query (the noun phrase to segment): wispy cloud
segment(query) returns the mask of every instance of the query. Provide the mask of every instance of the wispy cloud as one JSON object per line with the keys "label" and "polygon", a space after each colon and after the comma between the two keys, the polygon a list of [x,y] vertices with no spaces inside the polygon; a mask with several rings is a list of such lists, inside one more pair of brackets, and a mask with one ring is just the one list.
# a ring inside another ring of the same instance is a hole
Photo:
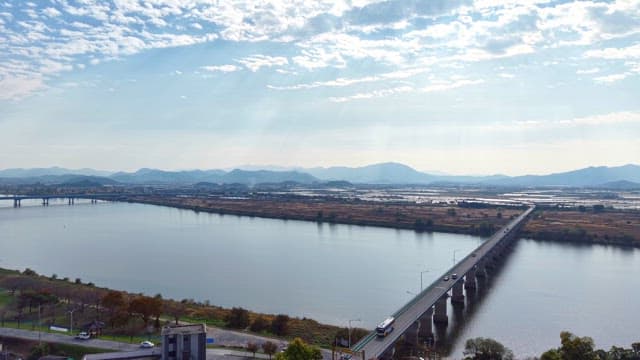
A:
{"label": "wispy cloud", "polygon": [[415,68],[411,69],[406,69],[382,74],[356,78],[338,78],[333,80],[323,81],[314,81],[316,82],[284,86],[268,85],[268,88],[276,90],[291,90],[310,89],[322,87],[344,87],[362,83],[378,82],[379,81],[403,79],[409,78],[428,71],[426,68]]}
{"label": "wispy cloud", "polygon": [[289,63],[286,57],[276,56],[271,56],[258,54],[236,60],[239,63],[243,65],[247,68],[253,72],[259,71],[261,67],[270,67],[287,65]]}
{"label": "wispy cloud", "polygon": [[238,66],[229,64],[224,64],[226,65],[220,65],[202,66],[201,68],[204,70],[211,72],[221,72],[225,73],[234,72],[242,69]]}

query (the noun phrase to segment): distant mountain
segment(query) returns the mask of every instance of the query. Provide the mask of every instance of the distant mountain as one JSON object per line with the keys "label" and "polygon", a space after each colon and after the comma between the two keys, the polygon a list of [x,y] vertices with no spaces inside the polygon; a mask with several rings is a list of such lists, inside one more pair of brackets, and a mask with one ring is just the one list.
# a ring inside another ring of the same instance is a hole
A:
{"label": "distant mountain", "polygon": [[327,181],[347,181],[353,183],[384,184],[427,184],[438,183],[457,184],[480,183],[486,181],[507,178],[503,175],[479,176],[463,176],[435,174],[420,172],[406,165],[392,162],[369,165],[362,167],[344,167],[312,168],[303,170],[320,179]]}
{"label": "distant mountain", "polygon": [[87,187],[92,186],[115,185],[119,183],[111,178],[96,176],[91,176],[68,174],[63,175],[47,175],[28,177],[6,177],[0,178],[0,184],[11,185],[29,185],[34,184],[51,185],[74,186],[78,186]]}
{"label": "distant mountain", "polygon": [[640,166],[631,164],[617,167],[592,167],[571,171],[546,175],[530,175],[511,177],[503,175],[478,176],[439,175],[420,172],[404,164],[389,162],[360,167],[298,168],[294,170],[251,170],[235,169],[229,172],[222,170],[206,170],[168,171],[144,168],[134,172],[120,172],[106,176],[86,174],[101,174],[106,172],[89,169],[71,170],[57,167],[33,169],[14,169],[0,170],[0,184],[62,184],[77,181],[79,185],[101,184],[106,185],[121,183],[125,184],[164,185],[192,185],[196,184],[200,187],[215,187],[215,184],[239,184],[251,186],[268,183],[273,184],[285,183],[289,185],[318,183],[333,184],[324,186],[335,186],[348,187],[352,184],[366,184],[455,186],[463,185],[523,187],[543,187],[552,186],[575,187],[594,187],[614,189],[633,189],[640,180]]}
{"label": "distant mountain", "polygon": [[611,167],[602,166],[598,167],[590,167],[577,170],[546,175],[529,175],[498,179],[488,180],[485,183],[496,185],[511,186],[525,186],[529,187],[542,186],[559,186],[582,187],[588,187],[597,186],[606,183],[620,181],[640,182],[640,166],[631,164],[623,166]]}
{"label": "distant mountain", "polygon": [[121,183],[134,184],[192,184],[202,182],[210,182],[215,183],[219,182],[222,176],[226,174],[223,170],[201,170],[179,171],[168,171],[153,169],[143,168],[133,173],[119,172],[111,175],[111,178]]}
{"label": "distant mountain", "polygon": [[388,184],[426,184],[431,182],[437,180],[437,176],[435,176],[419,172],[412,168],[403,164],[398,163],[388,162],[353,168],[349,167],[309,168],[304,170],[317,178],[328,181],[347,181],[353,183]]}
{"label": "distant mountain", "polygon": [[0,178],[29,178],[50,175],[74,175],[97,176],[108,176],[112,174],[111,172],[91,169],[87,168],[79,169],[69,169],[58,167],[50,167],[48,168],[30,168],[26,169],[20,168],[16,168],[0,170]]}
{"label": "distant mountain", "polygon": [[640,183],[623,180],[619,180],[621,181],[617,181],[609,182],[595,186],[598,188],[608,189],[615,190],[633,190],[640,189]]}
{"label": "distant mountain", "polygon": [[250,171],[236,169],[222,176],[221,181],[224,183],[237,183],[251,185],[262,183],[271,183],[294,182],[308,184],[319,181],[318,179],[308,174],[296,171],[274,171],[264,170]]}

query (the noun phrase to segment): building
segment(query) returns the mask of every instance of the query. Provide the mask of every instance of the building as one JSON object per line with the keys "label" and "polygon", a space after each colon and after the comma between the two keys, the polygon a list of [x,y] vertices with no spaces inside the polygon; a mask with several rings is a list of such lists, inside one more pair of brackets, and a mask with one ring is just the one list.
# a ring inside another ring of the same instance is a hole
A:
{"label": "building", "polygon": [[167,326],[162,329],[162,360],[206,360],[206,328],[204,324],[196,325]]}

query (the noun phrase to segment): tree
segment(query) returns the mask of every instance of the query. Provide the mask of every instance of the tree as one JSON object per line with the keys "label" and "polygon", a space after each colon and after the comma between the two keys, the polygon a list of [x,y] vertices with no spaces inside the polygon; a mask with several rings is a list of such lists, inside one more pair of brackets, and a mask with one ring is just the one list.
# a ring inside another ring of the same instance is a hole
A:
{"label": "tree", "polygon": [[232,327],[230,328],[245,329],[249,324],[249,311],[240,307],[233,307],[227,317],[227,326]]}
{"label": "tree", "polygon": [[170,302],[166,302],[164,306],[164,312],[168,314],[174,319],[175,323],[175,325],[178,325],[179,319],[186,314],[186,307],[184,303],[172,301]]}
{"label": "tree", "polygon": [[109,321],[112,327],[114,327],[117,321],[116,316],[118,313],[126,307],[126,302],[124,297],[122,293],[118,291],[109,291],[102,297],[101,302],[104,308],[108,309],[109,313]]}
{"label": "tree", "polygon": [[556,349],[552,349],[547,351],[541,355],[540,360],[562,360],[562,356],[560,352]]}
{"label": "tree", "polygon": [[591,337],[579,337],[567,331],[564,331],[560,333],[561,343],[560,351],[563,360],[598,360],[597,356],[594,352],[594,343]]}
{"label": "tree", "polygon": [[269,323],[264,317],[259,315],[255,318],[251,324],[250,329],[251,331],[256,332],[261,332],[269,328]]}
{"label": "tree", "polygon": [[252,353],[254,358],[255,358],[255,354],[258,350],[259,348],[258,344],[250,341],[250,342],[247,343],[246,347],[247,351]]}
{"label": "tree", "polygon": [[278,346],[276,343],[269,341],[268,341],[262,344],[262,346],[263,352],[269,356],[269,359],[271,359],[272,355],[276,353],[278,348]]}
{"label": "tree", "polygon": [[465,344],[465,349],[463,353],[465,356],[465,360],[509,360],[513,359],[513,355],[512,351],[493,339],[480,337],[467,340]]}
{"label": "tree", "polygon": [[277,354],[276,356],[276,360],[320,360],[323,358],[320,349],[314,346],[306,344],[303,340],[299,338],[295,338],[288,346],[286,350]]}
{"label": "tree", "polygon": [[27,268],[23,271],[23,275],[30,276],[37,276],[38,274],[33,270],[29,268]]}
{"label": "tree", "polygon": [[279,336],[284,336],[288,334],[288,330],[289,330],[288,326],[289,318],[287,315],[279,314],[272,320],[271,327],[271,331],[275,334]]}
{"label": "tree", "polygon": [[134,316],[139,316],[143,320],[145,328],[147,328],[151,316],[155,314],[155,305],[152,298],[144,296],[138,296],[132,300],[129,304],[129,313]]}

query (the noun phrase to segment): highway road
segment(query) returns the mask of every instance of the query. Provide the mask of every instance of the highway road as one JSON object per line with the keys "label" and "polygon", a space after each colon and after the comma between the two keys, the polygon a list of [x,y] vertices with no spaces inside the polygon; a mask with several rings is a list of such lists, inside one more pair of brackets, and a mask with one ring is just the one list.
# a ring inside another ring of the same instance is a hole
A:
{"label": "highway road", "polygon": [[[413,324],[430,308],[435,305],[436,301],[445,295],[456,283],[464,280],[464,275],[474,268],[482,260],[504,239],[513,232],[518,230],[516,228],[536,207],[532,206],[519,216],[497,231],[491,238],[484,242],[475,250],[442,275],[439,280],[430,285],[393,315],[395,319],[394,330],[384,338],[376,337],[375,330],[352,347],[353,352],[364,352],[365,359],[377,358],[393,345],[402,334]],[[455,273],[459,275],[458,279],[452,279],[448,281],[443,281],[444,276],[449,276]],[[382,317],[381,321],[387,317]]]}

